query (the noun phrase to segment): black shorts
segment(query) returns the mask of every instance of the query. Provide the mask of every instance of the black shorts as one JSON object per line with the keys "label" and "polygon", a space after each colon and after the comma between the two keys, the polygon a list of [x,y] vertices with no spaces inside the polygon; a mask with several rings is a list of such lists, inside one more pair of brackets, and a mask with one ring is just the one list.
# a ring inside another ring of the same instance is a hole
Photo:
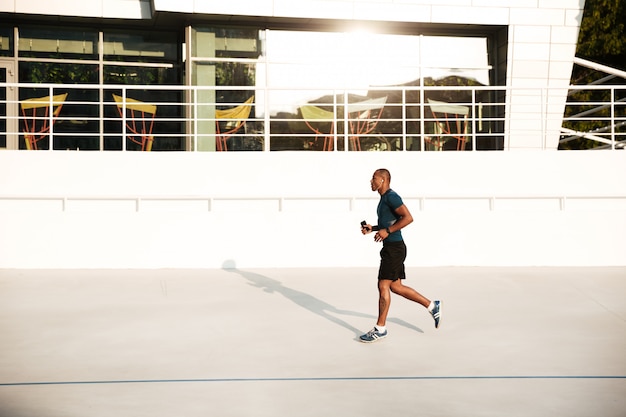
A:
{"label": "black shorts", "polygon": [[394,281],[398,279],[405,279],[405,269],[404,262],[406,258],[407,250],[404,241],[394,242],[384,243],[380,253],[381,258],[378,277],[379,280],[390,280]]}

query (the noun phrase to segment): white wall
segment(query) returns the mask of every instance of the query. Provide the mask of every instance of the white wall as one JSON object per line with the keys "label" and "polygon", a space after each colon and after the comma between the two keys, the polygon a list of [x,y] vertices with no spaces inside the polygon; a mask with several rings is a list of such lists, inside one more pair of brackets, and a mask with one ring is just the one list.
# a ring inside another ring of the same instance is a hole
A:
{"label": "white wall", "polygon": [[21,0],[0,0],[0,11],[4,12],[43,15],[73,16],[80,17],[105,18],[128,19],[150,19],[152,15],[150,0],[91,0],[87,1],[81,0],[31,1]]}
{"label": "white wall", "polygon": [[405,230],[409,266],[436,265],[490,266],[498,265],[626,265],[626,152],[527,152],[321,153],[310,152],[234,153],[41,152],[0,151],[0,268],[217,268],[230,261],[241,267],[376,266],[380,246],[358,232],[360,220],[375,221],[376,194],[369,190],[369,180],[374,169],[386,166],[392,173],[392,186],[403,196],[416,221]]}

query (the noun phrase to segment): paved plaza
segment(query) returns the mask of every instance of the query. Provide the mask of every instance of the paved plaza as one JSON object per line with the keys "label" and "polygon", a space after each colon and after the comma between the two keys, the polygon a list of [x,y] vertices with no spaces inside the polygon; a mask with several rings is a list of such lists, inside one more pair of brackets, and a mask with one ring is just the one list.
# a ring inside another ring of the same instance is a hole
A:
{"label": "paved plaza", "polygon": [[626,413],[626,267],[580,268],[409,268],[406,283],[430,298],[443,299],[442,325],[437,330],[425,308],[393,295],[386,339],[372,344],[359,343],[358,336],[374,326],[377,306],[376,268],[165,270],[0,270],[0,417],[342,416],[443,416],[623,417]]}

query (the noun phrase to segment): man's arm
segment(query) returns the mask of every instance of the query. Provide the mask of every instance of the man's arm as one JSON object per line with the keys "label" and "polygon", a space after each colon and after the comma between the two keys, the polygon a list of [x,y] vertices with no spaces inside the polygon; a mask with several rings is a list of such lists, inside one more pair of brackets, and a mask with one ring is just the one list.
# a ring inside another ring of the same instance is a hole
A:
{"label": "man's arm", "polygon": [[392,233],[401,229],[413,222],[413,218],[407,206],[403,204],[395,210],[396,214],[401,218],[389,228]]}

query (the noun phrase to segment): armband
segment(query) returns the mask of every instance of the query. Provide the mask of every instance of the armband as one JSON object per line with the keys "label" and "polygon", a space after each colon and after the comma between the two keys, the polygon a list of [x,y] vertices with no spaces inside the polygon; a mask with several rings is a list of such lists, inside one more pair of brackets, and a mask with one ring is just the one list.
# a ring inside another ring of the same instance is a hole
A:
{"label": "armband", "polygon": [[378,226],[372,226],[372,231],[379,231],[380,229],[380,227]]}

